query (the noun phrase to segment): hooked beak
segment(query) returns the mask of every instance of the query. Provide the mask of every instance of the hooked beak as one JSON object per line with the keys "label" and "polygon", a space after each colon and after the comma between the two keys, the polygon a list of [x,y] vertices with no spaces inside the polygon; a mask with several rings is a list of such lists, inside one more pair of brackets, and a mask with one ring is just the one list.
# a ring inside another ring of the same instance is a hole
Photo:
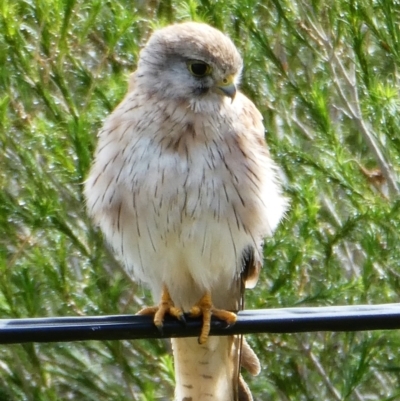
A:
{"label": "hooked beak", "polygon": [[216,87],[218,92],[224,96],[226,96],[230,98],[233,103],[236,93],[237,89],[235,84],[234,81],[234,76],[232,75],[227,77],[221,81],[217,83]]}

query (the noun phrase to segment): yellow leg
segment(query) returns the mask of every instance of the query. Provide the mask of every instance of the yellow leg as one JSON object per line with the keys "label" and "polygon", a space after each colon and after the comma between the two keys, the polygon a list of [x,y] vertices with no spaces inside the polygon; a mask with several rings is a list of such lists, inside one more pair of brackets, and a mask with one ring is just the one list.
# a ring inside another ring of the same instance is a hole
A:
{"label": "yellow leg", "polygon": [[210,329],[211,317],[213,315],[218,318],[225,321],[230,325],[235,323],[237,319],[236,314],[232,312],[220,309],[214,308],[212,304],[211,295],[208,290],[201,299],[191,308],[190,312],[190,316],[195,317],[203,316],[203,324],[201,333],[198,340],[200,344],[204,344],[207,340],[209,336]]}
{"label": "yellow leg", "polygon": [[167,313],[173,316],[182,321],[184,321],[184,317],[182,309],[175,307],[167,288],[164,284],[163,286],[160,303],[158,306],[148,307],[143,309],[138,312],[139,315],[154,315],[154,323],[157,328],[161,330],[163,325],[164,316]]}

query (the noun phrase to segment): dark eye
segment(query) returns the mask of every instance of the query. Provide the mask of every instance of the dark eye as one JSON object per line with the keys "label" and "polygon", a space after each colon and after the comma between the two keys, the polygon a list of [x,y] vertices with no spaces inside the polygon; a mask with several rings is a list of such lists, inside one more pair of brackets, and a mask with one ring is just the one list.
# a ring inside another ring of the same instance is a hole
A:
{"label": "dark eye", "polygon": [[193,60],[195,61],[189,61],[187,64],[189,71],[193,76],[198,77],[203,77],[210,74],[211,72],[211,67],[207,64],[201,61]]}

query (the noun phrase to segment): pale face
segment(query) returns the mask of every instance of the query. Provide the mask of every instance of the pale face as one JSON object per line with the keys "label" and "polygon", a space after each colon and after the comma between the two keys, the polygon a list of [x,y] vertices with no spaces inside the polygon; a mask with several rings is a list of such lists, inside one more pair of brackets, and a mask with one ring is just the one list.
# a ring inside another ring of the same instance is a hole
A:
{"label": "pale face", "polygon": [[233,99],[242,67],[242,61],[240,56],[231,40],[220,32],[206,25],[198,24],[185,24],[181,25],[175,25],[173,30],[169,27],[155,33],[151,38],[141,53],[136,77],[139,84],[145,86],[150,93],[154,93],[161,97],[175,99],[191,101],[195,100],[215,101],[227,96]]}

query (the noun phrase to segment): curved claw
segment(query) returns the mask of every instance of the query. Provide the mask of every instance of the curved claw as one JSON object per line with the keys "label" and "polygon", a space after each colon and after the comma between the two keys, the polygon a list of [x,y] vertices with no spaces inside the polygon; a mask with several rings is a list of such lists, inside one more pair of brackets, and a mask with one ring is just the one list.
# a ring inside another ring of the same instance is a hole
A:
{"label": "curved claw", "polygon": [[186,319],[183,313],[182,312],[181,316],[177,317],[180,322],[185,326],[186,326]]}

